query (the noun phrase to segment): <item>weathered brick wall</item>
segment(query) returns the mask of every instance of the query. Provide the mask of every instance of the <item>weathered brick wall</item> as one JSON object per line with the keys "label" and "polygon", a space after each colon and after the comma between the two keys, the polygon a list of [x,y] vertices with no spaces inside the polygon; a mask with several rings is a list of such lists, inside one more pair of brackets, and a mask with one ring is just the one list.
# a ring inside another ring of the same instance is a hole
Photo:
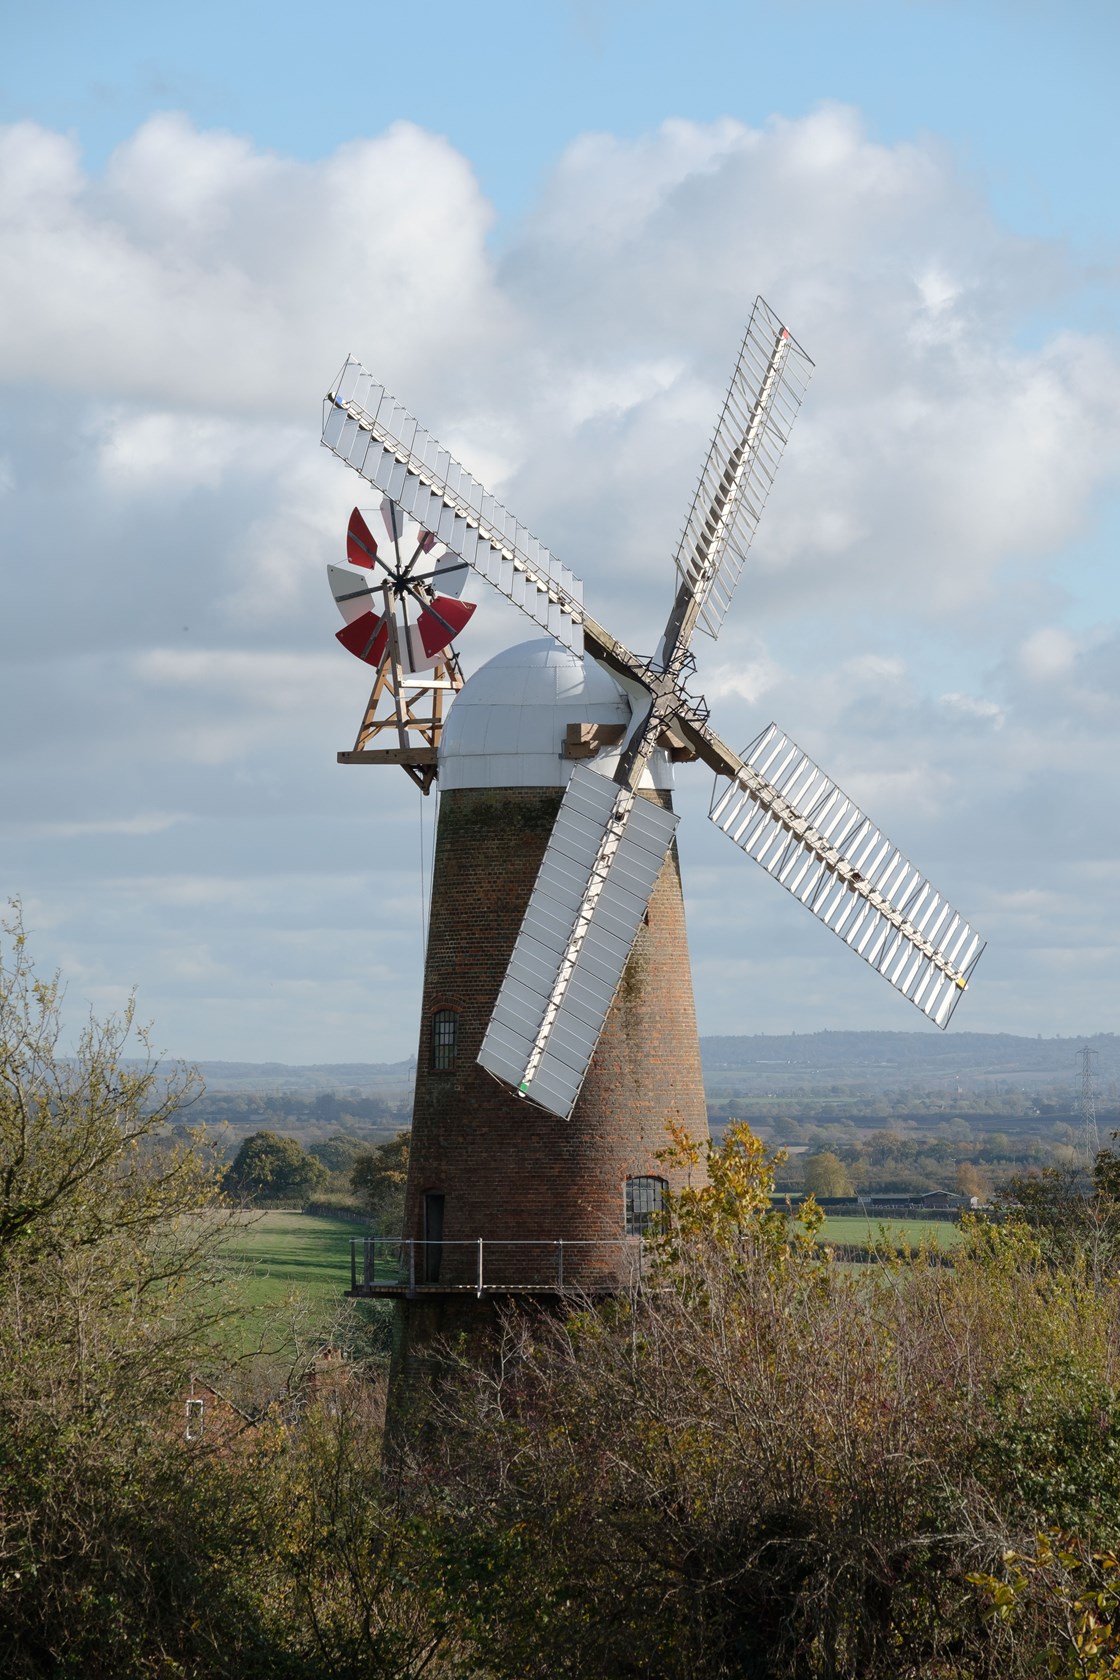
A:
{"label": "weathered brick wall", "polygon": [[[445,1196],[441,1283],[473,1279],[478,1252],[454,1244],[486,1240],[486,1281],[548,1281],[556,1265],[553,1240],[596,1242],[595,1250],[567,1250],[564,1271],[568,1282],[606,1282],[624,1260],[624,1183],[631,1174],[671,1175],[656,1158],[672,1118],[697,1139],[707,1138],[707,1122],[676,849],[667,858],[573,1115],[567,1123],[516,1096],[476,1064],[478,1051],[561,799],[559,789],[471,790],[444,792],[438,829],[419,1051],[405,1235],[421,1239],[425,1191]],[[454,1070],[438,1073],[431,1068],[431,1019],[444,1007],[459,1011],[458,1044]],[[537,1245],[502,1251],[499,1240]],[[649,794],[667,804],[668,794]]]}

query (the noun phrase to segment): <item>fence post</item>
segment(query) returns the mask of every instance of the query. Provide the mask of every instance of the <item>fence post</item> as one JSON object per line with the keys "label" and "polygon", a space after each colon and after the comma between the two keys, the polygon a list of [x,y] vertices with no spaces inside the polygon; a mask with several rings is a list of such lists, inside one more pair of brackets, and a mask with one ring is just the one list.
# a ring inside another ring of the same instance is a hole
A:
{"label": "fence post", "polygon": [[481,1299],[483,1292],[483,1239],[479,1236],[478,1241],[477,1289],[477,1298]]}
{"label": "fence post", "polygon": [[373,1283],[375,1274],[375,1240],[368,1237],[364,1238],[364,1283],[367,1288]]}
{"label": "fence post", "polygon": [[415,1257],[415,1239],[409,1239],[409,1277],[408,1292],[410,1297],[414,1296],[416,1292]]}
{"label": "fence post", "polygon": [[558,1239],[558,1287],[563,1288],[564,1282],[564,1239]]}
{"label": "fence post", "polygon": [[350,1241],[351,1275],[351,1294],[355,1294],[357,1285],[356,1268],[356,1245],[357,1239],[352,1237]]}

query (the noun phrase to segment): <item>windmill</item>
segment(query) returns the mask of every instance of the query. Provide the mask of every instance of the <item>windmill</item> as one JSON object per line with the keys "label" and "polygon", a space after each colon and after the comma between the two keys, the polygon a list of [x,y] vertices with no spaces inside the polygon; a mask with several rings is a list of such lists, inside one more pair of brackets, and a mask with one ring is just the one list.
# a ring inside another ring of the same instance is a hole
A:
{"label": "windmill", "polygon": [[[676,555],[677,587],[657,654],[640,658],[584,609],[581,583],[352,359],[347,360],[324,402],[323,442],[446,551],[483,578],[565,648],[590,655],[630,696],[630,718],[609,770],[577,761],[569,779],[480,1049],[479,1064],[529,1102],[562,1119],[572,1115],[679,820],[672,811],[639,795],[655,752],[702,760],[717,776],[709,815],[716,825],[938,1027],[945,1028],[983,950],[979,936],[863,812],[785,733],[772,724],[739,754],[714,733],[704,701],[689,691],[696,630],[718,636],[813,364],[761,298],[757,299]],[[571,744],[594,757],[602,743],[592,734]]]}

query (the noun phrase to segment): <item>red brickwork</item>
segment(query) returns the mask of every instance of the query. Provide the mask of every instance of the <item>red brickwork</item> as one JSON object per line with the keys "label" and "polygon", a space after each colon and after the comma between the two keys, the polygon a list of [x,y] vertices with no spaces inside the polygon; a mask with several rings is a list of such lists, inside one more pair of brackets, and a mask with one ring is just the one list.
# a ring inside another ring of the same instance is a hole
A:
{"label": "red brickwork", "polygon": [[[625,1243],[625,1180],[632,1175],[671,1176],[656,1158],[672,1119],[699,1140],[708,1133],[676,849],[667,858],[573,1115],[566,1122],[517,1097],[478,1065],[476,1057],[561,800],[559,789],[504,790],[460,789],[443,793],[438,830],[416,1086],[405,1236],[423,1239],[424,1193],[445,1197],[439,1283],[473,1282],[478,1262],[476,1243],[484,1238],[486,1283],[550,1283],[556,1278],[556,1240],[595,1247],[565,1249],[565,1283],[604,1284],[630,1275],[634,1244]],[[454,1068],[442,1073],[432,1068],[431,1023],[437,1010],[459,1012]]]}

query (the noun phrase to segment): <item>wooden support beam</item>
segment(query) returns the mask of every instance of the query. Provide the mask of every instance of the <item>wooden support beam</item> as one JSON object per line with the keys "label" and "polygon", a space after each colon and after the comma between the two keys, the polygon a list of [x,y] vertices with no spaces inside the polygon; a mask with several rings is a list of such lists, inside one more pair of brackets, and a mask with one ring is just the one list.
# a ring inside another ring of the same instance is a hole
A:
{"label": "wooden support beam", "polygon": [[[463,680],[455,654],[449,648],[439,664],[421,676],[406,677],[401,666],[399,637],[391,623],[387,653],[382,661],[352,750],[335,755],[339,764],[398,764],[425,794],[436,780],[439,743],[447,701],[462,687]],[[386,735],[399,743],[393,748],[374,748],[369,743]]]}
{"label": "wooden support beam", "polygon": [[371,749],[340,751],[336,754],[336,761],[340,764],[386,763],[404,765],[436,765],[438,758],[437,749],[429,747],[415,747],[411,748]]}
{"label": "wooden support beam", "polygon": [[667,752],[672,762],[692,762],[698,757],[696,749],[673,728],[669,727],[663,730],[658,737],[657,745]]}
{"label": "wooden support beam", "polygon": [[592,758],[606,747],[618,745],[625,735],[625,725],[618,725],[586,722],[573,722],[566,726],[563,756],[567,759],[572,760]]}

